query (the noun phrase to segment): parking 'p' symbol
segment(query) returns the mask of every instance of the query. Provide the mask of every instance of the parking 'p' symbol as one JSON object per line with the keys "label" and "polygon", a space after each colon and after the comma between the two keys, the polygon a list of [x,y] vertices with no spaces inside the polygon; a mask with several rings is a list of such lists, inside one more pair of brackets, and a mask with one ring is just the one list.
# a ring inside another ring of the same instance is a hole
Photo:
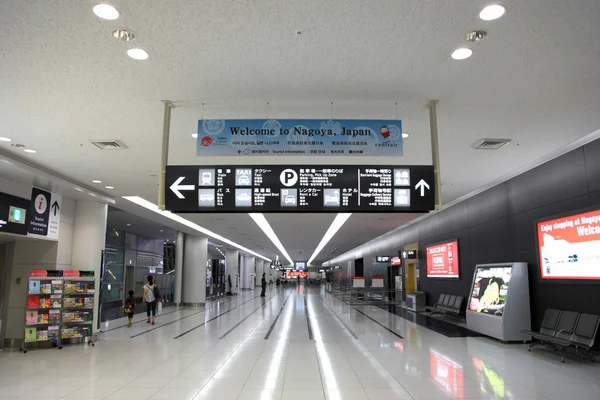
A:
{"label": "parking 'p' symbol", "polygon": [[289,187],[293,186],[297,183],[298,179],[298,175],[297,175],[296,171],[295,171],[291,169],[285,169],[280,175],[280,179],[282,184],[287,187]]}

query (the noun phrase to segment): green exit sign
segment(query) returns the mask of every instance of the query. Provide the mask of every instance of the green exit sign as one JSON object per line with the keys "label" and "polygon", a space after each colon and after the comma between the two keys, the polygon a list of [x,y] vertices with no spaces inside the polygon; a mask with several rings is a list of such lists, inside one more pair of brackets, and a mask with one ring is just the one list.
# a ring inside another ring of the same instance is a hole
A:
{"label": "green exit sign", "polygon": [[9,213],[9,221],[13,223],[25,224],[25,219],[26,211],[25,209],[12,206],[10,206]]}

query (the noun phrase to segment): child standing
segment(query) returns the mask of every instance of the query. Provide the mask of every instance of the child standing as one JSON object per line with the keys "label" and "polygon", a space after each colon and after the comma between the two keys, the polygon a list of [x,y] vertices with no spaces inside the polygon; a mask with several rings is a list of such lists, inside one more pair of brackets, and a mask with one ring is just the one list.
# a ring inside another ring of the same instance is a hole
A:
{"label": "child standing", "polygon": [[128,296],[123,307],[124,312],[128,315],[128,327],[131,327],[135,309],[135,304],[134,293],[133,289],[128,292]]}

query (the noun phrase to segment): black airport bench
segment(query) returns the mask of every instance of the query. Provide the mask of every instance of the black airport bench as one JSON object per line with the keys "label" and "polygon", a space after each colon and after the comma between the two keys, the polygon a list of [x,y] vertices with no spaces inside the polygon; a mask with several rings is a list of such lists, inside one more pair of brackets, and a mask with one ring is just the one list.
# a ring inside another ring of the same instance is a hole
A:
{"label": "black airport bench", "polygon": [[529,352],[534,346],[543,345],[558,350],[562,350],[563,354],[561,360],[564,364],[564,352],[570,348],[583,357],[589,356],[592,362],[596,362],[592,349],[600,323],[600,316],[591,314],[579,313],[571,311],[564,311],[553,309],[547,309],[544,315],[542,323],[539,332],[523,330],[521,332],[531,336],[538,341],[529,346]]}
{"label": "black airport bench", "polygon": [[428,310],[430,310],[432,315],[437,313],[445,315],[459,316],[464,301],[464,297],[455,295],[441,294],[438,300],[438,302],[431,307],[427,307]]}

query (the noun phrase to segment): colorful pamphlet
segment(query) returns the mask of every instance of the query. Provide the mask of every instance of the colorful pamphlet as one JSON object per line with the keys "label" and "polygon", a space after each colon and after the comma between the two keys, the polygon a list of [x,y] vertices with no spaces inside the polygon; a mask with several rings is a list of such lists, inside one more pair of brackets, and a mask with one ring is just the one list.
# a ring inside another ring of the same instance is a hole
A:
{"label": "colorful pamphlet", "polygon": [[60,311],[58,310],[49,310],[48,319],[48,323],[51,324],[59,324],[60,322]]}
{"label": "colorful pamphlet", "polygon": [[94,299],[92,298],[85,298],[84,301],[84,307],[89,308],[93,308],[94,306]]}
{"label": "colorful pamphlet", "polygon": [[40,294],[40,281],[38,280],[30,280],[29,283],[29,294]]}
{"label": "colorful pamphlet", "polygon": [[34,325],[38,324],[38,311],[27,311],[26,314],[26,325]]}
{"label": "colorful pamphlet", "polygon": [[44,294],[51,294],[52,287],[51,283],[41,283],[41,293]]}
{"label": "colorful pamphlet", "polygon": [[33,342],[37,341],[37,328],[25,328],[25,342]]}
{"label": "colorful pamphlet", "polygon": [[58,294],[62,293],[63,289],[63,281],[53,280],[51,284],[52,289],[52,293],[57,294]]}
{"label": "colorful pamphlet", "polygon": [[28,299],[27,297],[28,302],[27,305],[28,309],[35,309],[40,308],[40,296],[38,295],[28,295]]}
{"label": "colorful pamphlet", "polygon": [[50,297],[52,306],[50,307],[55,308],[61,308],[62,304],[62,297],[59,295],[53,295]]}
{"label": "colorful pamphlet", "polygon": [[39,298],[39,302],[38,307],[41,308],[47,309],[51,308],[51,299],[49,298]]}
{"label": "colorful pamphlet", "polygon": [[47,313],[39,313],[38,315],[38,319],[37,323],[40,324],[48,324],[49,322],[49,314]]}
{"label": "colorful pamphlet", "polygon": [[59,327],[57,326],[49,326],[48,329],[48,338],[51,339],[55,339],[58,337]]}
{"label": "colorful pamphlet", "polygon": [[48,331],[46,330],[38,330],[37,333],[37,341],[44,341],[48,340]]}

